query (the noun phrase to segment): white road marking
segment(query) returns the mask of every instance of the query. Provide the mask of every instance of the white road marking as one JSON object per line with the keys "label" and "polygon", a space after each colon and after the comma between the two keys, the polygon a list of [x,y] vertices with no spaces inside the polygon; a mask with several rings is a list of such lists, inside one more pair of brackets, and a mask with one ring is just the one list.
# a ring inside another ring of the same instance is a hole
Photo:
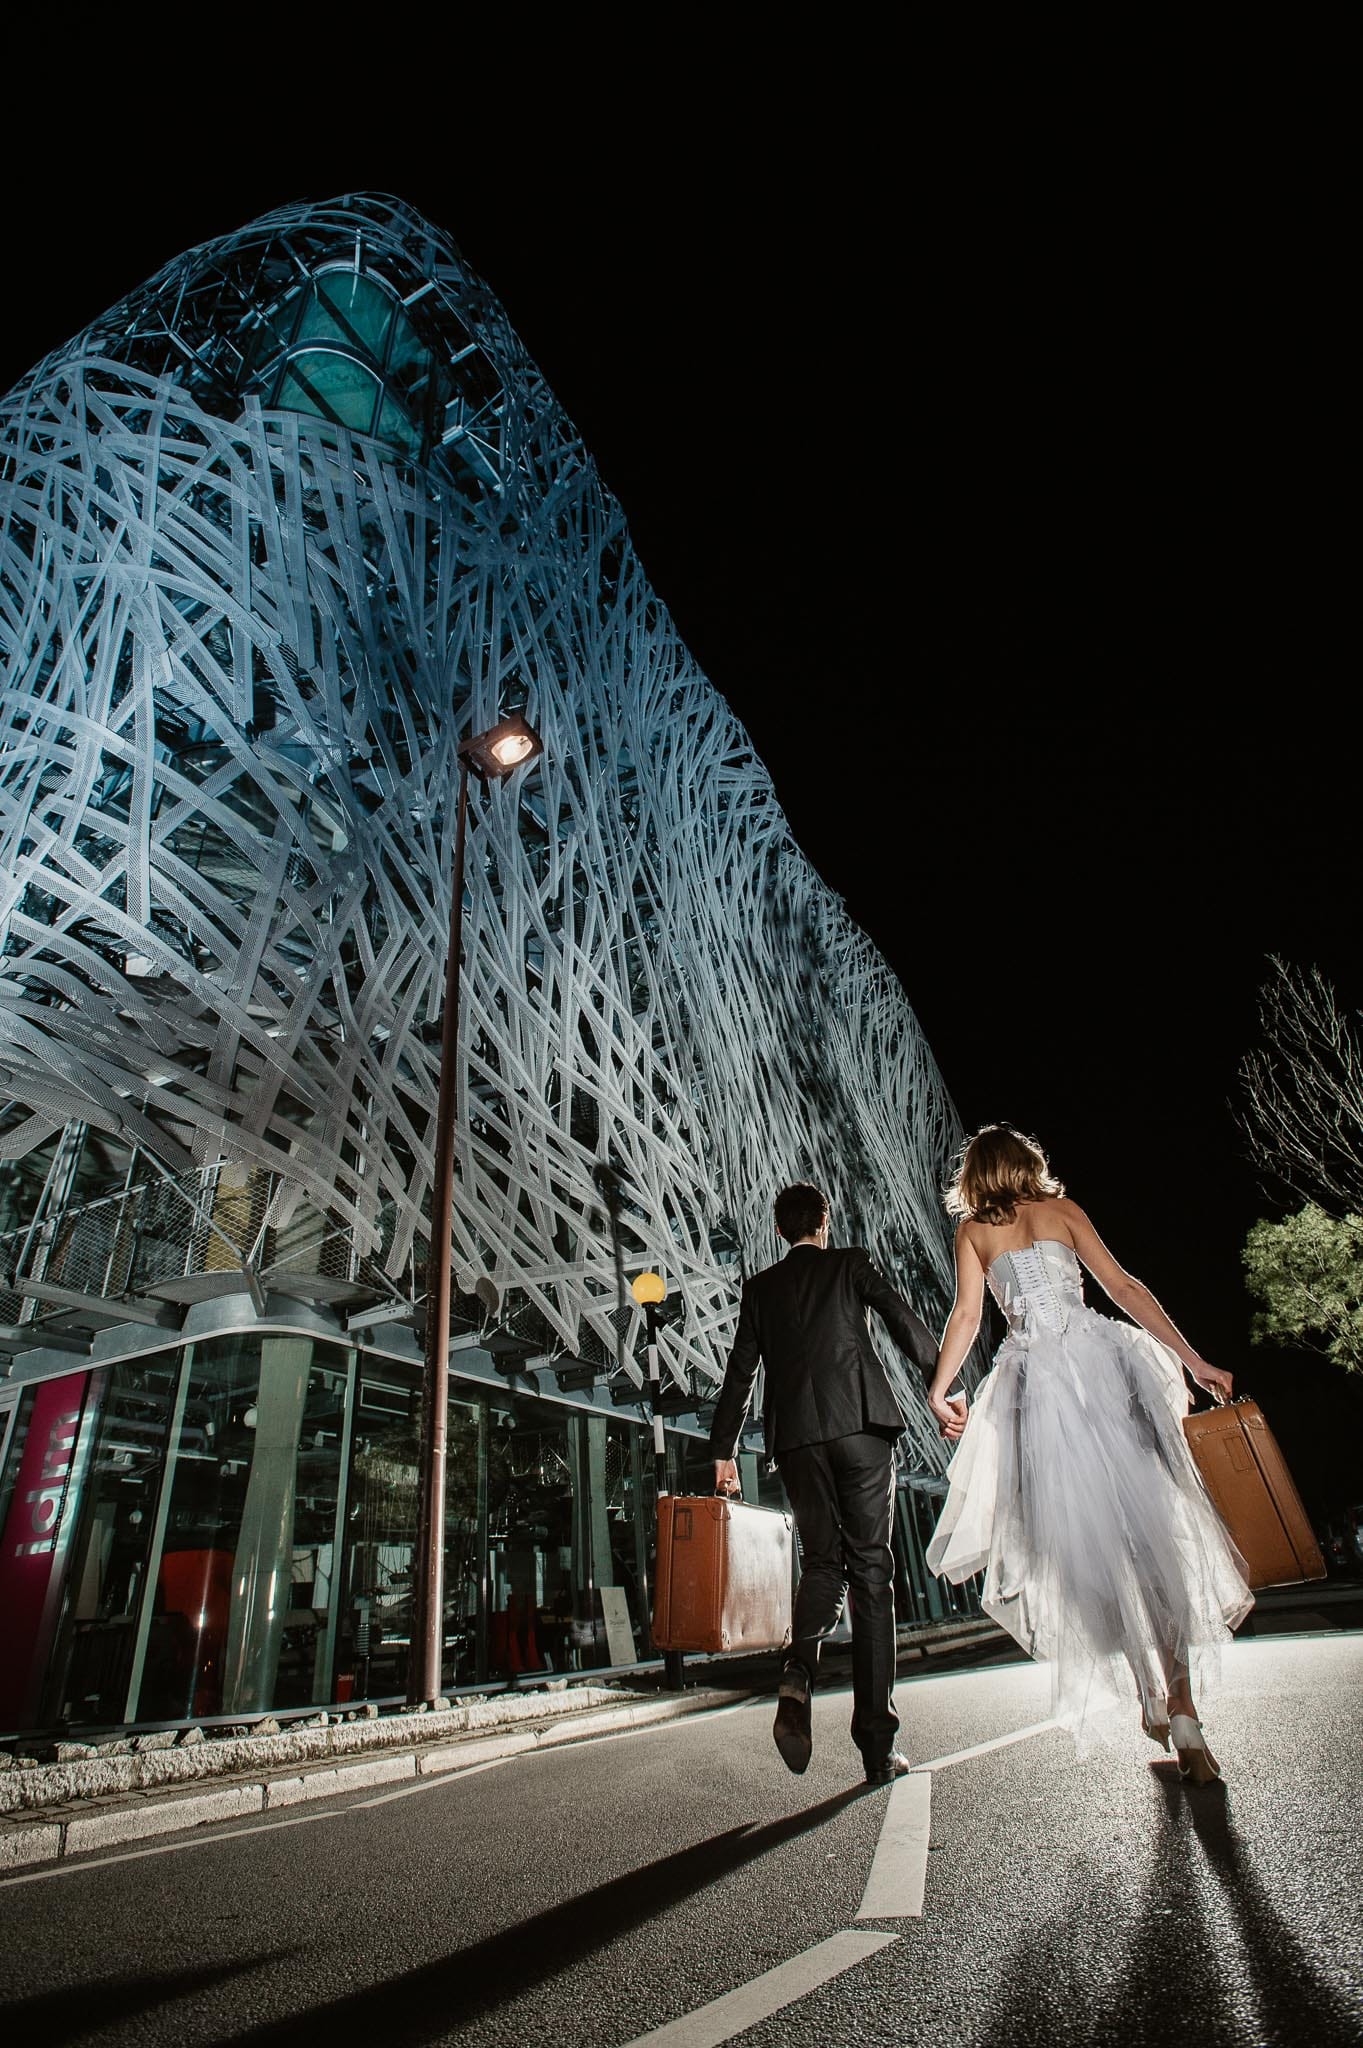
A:
{"label": "white road marking", "polygon": [[863,1898],[855,1917],[859,1920],[922,1916],[930,1834],[931,1774],[921,1769],[894,1781]]}
{"label": "white road marking", "polygon": [[234,1837],[308,1824],[314,1821],[344,1817],[339,1809],[319,1813],[301,1815],[248,1827],[232,1828],[217,1834],[190,1834],[173,1841],[122,1853],[76,1861],[62,1861],[35,1871],[7,1877],[0,1889],[22,1884],[44,1881],[112,1865],[214,1844]]}
{"label": "white road marking", "polygon": [[765,1695],[755,1699],[747,1699],[722,1707],[699,1709],[676,1719],[642,1723],[598,1735],[584,1734],[575,1742],[563,1742],[521,1752],[519,1760],[534,1756],[566,1755],[588,1744],[594,1747],[617,1741],[630,1740],[653,1733],[671,1733],[681,1729],[712,1724],[714,1720],[754,1709],[772,1710],[772,1700]]}
{"label": "white road marking", "polygon": [[936,1758],[914,1768],[926,1772],[943,1769],[1053,1730],[1058,1725],[1051,1720],[1036,1724],[1032,1724],[980,1744]]}
{"label": "white road marking", "polygon": [[847,1931],[830,1938],[720,1998],[627,2044],[627,2048],[716,2048],[791,2003],[808,1994],[899,1937],[881,1932]]}
{"label": "white road marking", "polygon": [[211,1833],[207,1831],[188,1833],[175,1840],[125,1852],[83,1860],[62,1861],[32,1872],[15,1874],[0,1881],[0,1891],[9,1886],[41,1881],[144,1858],[212,1845],[228,1839],[343,1818],[350,1812],[380,1805],[418,1792],[434,1790],[499,1766],[512,1759],[498,1757],[459,1771],[452,1771],[420,1779],[415,1783],[344,1808],[328,1808]]}
{"label": "white road marking", "polygon": [[1047,1722],[1028,1726],[989,1741],[926,1762],[893,1784],[863,1899],[855,1917],[859,1920],[918,1917],[923,1913],[931,1821],[931,1774],[1051,1730],[1055,1724]]}
{"label": "white road marking", "polygon": [[434,1788],[446,1778],[462,1779],[499,1767],[514,1760],[513,1756],[490,1759],[478,1764],[420,1778],[414,1783],[355,1803],[355,1810],[378,1806]]}

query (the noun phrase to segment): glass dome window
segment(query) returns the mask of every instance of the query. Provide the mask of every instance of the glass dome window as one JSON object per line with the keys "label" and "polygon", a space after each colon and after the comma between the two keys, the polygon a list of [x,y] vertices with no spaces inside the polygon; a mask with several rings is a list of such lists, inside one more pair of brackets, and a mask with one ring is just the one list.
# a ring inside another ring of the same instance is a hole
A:
{"label": "glass dome window", "polygon": [[308,348],[290,356],[273,402],[279,409],[313,414],[365,434],[371,433],[382,388],[379,377],[351,359],[329,350]]}
{"label": "glass dome window", "polygon": [[321,275],[308,295],[296,340],[331,340],[368,356],[379,365],[384,361],[390,324],[397,306],[390,294],[376,281],[349,270]]}
{"label": "glass dome window", "polygon": [[423,433],[391,393],[387,392],[382,399],[378,422],[373,431],[376,438],[396,448],[405,456],[414,461],[422,459]]}
{"label": "glass dome window", "polygon": [[399,312],[393,328],[387,368],[388,383],[410,403],[427,386],[434,363],[431,354],[422,344],[419,337],[404,313]]}
{"label": "glass dome window", "polygon": [[272,408],[308,414],[380,440],[406,459],[425,460],[439,437],[445,405],[453,388],[451,376],[422,338],[392,291],[380,281],[349,266],[321,272],[264,315],[254,352],[254,371],[264,403]]}

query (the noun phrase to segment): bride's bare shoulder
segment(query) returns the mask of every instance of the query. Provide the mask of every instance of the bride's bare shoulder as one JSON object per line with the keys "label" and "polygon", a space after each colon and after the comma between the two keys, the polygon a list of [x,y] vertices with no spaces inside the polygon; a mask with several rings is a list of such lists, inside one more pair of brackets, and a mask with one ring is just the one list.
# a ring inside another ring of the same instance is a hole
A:
{"label": "bride's bare shoulder", "polygon": [[972,1255],[983,1269],[988,1263],[984,1243],[984,1237],[988,1227],[972,1218],[961,1218],[956,1227],[956,1247],[958,1262],[963,1255]]}
{"label": "bride's bare shoulder", "polygon": [[1028,1222],[1034,1238],[1054,1240],[1074,1245],[1076,1234],[1087,1226],[1087,1218],[1079,1205],[1067,1196],[1042,1197],[1028,1205]]}

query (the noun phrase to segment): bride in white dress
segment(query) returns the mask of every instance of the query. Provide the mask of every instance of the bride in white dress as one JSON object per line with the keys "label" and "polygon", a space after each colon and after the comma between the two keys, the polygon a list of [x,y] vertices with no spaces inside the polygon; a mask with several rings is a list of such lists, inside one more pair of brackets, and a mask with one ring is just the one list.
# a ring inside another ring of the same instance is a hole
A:
{"label": "bride in white dress", "polygon": [[[1220,1399],[1231,1394],[1232,1376],[1208,1364],[1187,1342],[1146,1287],[1120,1266],[1049,1169],[1039,1145],[1005,1126],[989,1126],[970,1139],[946,1203],[955,1216],[957,1290],[928,1398],[947,1435],[959,1435],[967,1414],[965,1396],[947,1394],[978,1332],[987,1283],[1009,1324],[948,1471],[949,1492],[927,1554],[932,1571],[958,1583],[983,1569],[982,1606],[1032,1655],[1051,1664],[1053,1717],[1082,1740],[1095,1713],[1129,1694],[1133,1674],[1145,1731],[1166,1750],[1172,1739],[1184,1777],[1201,1785],[1221,1775],[1198,1722],[1193,1693],[1215,1679],[1219,1648],[1253,1603],[1241,1558],[1201,1483],[1181,1428],[1189,1403],[1183,1373]],[[1139,1327],[1096,1312],[1083,1303],[1082,1267]]]}

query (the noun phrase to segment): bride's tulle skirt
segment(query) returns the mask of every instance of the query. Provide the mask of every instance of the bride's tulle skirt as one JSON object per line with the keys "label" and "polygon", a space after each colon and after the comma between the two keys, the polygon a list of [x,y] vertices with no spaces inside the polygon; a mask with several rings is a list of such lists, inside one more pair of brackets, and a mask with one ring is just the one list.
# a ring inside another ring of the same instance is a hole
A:
{"label": "bride's tulle skirt", "polygon": [[1010,1333],[976,1395],[966,1430],[948,1471],[949,1491],[927,1554],[931,1570],[958,1583],[983,1569],[982,1605],[1030,1654],[1051,1666],[1053,1717],[1083,1740],[1100,1710],[1138,1698],[1150,1718],[1162,1721],[1171,1662],[1188,1667],[1196,1699],[1215,1685],[1220,1649],[1253,1603],[1242,1560],[1200,1481],[1181,1427],[1188,1401],[1177,1357],[1143,1331],[1076,1304],[1063,1336],[1037,1328],[1028,1341]]}

